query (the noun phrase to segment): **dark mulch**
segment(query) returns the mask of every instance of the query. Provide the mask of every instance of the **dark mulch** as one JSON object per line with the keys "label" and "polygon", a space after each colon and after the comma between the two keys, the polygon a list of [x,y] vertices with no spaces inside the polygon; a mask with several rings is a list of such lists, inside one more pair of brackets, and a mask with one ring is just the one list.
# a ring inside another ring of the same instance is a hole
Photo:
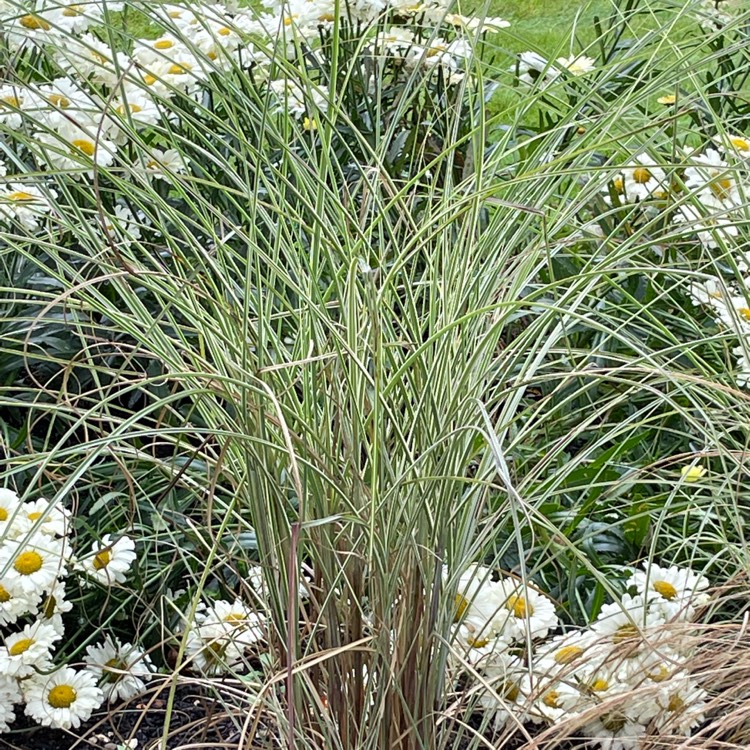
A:
{"label": "dark mulch", "polygon": [[[39,727],[24,716],[22,707],[16,709],[17,719],[11,731],[0,736],[0,750],[113,750],[128,740],[137,739],[137,750],[144,750],[161,739],[164,729],[169,685],[157,689],[129,703],[111,707],[108,712],[100,711],[77,730],[68,732]],[[179,686],[176,692],[169,724],[168,748],[177,748],[186,745],[196,748],[221,744],[228,748],[236,747],[240,738],[236,722],[227,717],[225,708],[193,686]]]}

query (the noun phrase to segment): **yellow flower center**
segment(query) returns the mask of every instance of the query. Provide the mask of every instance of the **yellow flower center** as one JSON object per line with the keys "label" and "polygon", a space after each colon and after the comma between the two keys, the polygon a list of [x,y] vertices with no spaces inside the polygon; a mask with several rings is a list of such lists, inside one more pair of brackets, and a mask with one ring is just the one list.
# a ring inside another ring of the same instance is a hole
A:
{"label": "yellow flower center", "polygon": [[32,575],[41,569],[43,565],[43,559],[39,553],[35,551],[26,551],[19,554],[16,558],[13,565],[14,569],[21,575]]}
{"label": "yellow flower center", "polygon": [[108,673],[108,678],[111,683],[120,679],[125,675],[119,674],[122,672],[127,671],[128,665],[121,659],[117,657],[114,657],[105,663],[103,671]]}
{"label": "yellow flower center", "polygon": [[648,183],[652,176],[650,171],[644,167],[638,167],[633,170],[633,178],[636,183],[640,184],[644,184]]}
{"label": "yellow flower center", "polygon": [[677,595],[677,591],[673,584],[666,581],[658,580],[653,583],[653,589],[663,597],[668,600],[674,599]]}
{"label": "yellow flower center", "polygon": [[512,612],[515,617],[522,618],[531,617],[534,613],[534,609],[524,596],[511,595],[506,602],[506,607]]}
{"label": "yellow flower center", "polygon": [[670,673],[666,666],[662,664],[654,671],[647,673],[648,678],[655,682],[660,682],[664,681],[670,677]]}
{"label": "yellow flower center", "polygon": [[[8,518],[8,514],[7,509],[0,507],[0,522],[6,521]],[[13,200],[12,196],[13,192],[9,198],[9,199]]]}
{"label": "yellow flower center", "polygon": [[72,141],[72,145],[87,156],[92,157],[95,153],[96,148],[94,142],[86,139],[76,139]]}
{"label": "yellow flower center", "polygon": [[34,639],[29,638],[25,638],[18,641],[9,648],[8,652],[10,656],[18,656],[25,652],[35,643]]}
{"label": "yellow flower center", "polygon": [[222,36],[228,36],[232,33],[230,29],[226,27],[222,27],[218,29],[217,33]]}
{"label": "yellow flower center", "polygon": [[627,719],[621,712],[612,712],[601,717],[601,721],[604,727],[611,733],[616,734],[620,732],[626,725]]}
{"label": "yellow flower center", "polygon": [[174,46],[174,41],[166,39],[156,41],[153,45],[155,49],[162,50],[169,49]]}
{"label": "yellow flower center", "polygon": [[732,146],[741,151],[746,151],[750,150],[750,141],[740,137],[733,137],[729,139]]}
{"label": "yellow flower center", "polygon": [[468,645],[473,648],[482,648],[490,643],[490,638],[474,638],[470,637],[466,640]]}
{"label": "yellow flower center", "polygon": [[696,466],[682,467],[681,470],[681,475],[685,482],[696,482],[705,474],[706,470],[702,465],[694,465]]}
{"label": "yellow flower center", "polygon": [[620,194],[624,193],[624,181],[622,177],[616,177],[613,181],[613,186],[616,193]]}
{"label": "yellow flower center", "polygon": [[191,70],[191,66],[187,63],[176,63],[172,64],[167,72],[173,75],[183,75]]}
{"label": "yellow flower center", "polygon": [[637,638],[639,635],[639,628],[634,624],[624,624],[617,628],[612,637],[614,643],[619,644]]}
{"label": "yellow flower center", "polygon": [[50,706],[57,709],[62,708],[68,708],[74,703],[77,698],[77,692],[71,685],[61,684],[53,687],[48,693],[47,700]]}
{"label": "yellow flower center", "polygon": [[224,622],[235,624],[239,624],[244,623],[247,618],[244,613],[238,612],[231,612],[224,617]]}
{"label": "yellow flower center", "polygon": [[42,611],[45,618],[49,619],[53,617],[57,604],[56,600],[54,596],[48,596],[43,606]]}
{"label": "yellow flower center", "polygon": [[111,561],[112,557],[111,550],[109,549],[103,549],[94,556],[93,561],[93,566],[95,570],[100,570],[106,568]]}
{"label": "yellow flower center", "polygon": [[42,513],[40,512],[33,512],[28,514],[28,519],[32,521],[35,521],[42,517]]}
{"label": "yellow flower center", "polygon": [[658,103],[665,105],[672,105],[676,103],[676,95],[671,94],[660,97],[657,99]]}
{"label": "yellow flower center", "polygon": [[228,644],[217,641],[206,644],[205,650],[207,653],[205,654],[207,661],[219,661],[223,660]]}
{"label": "yellow flower center", "polygon": [[313,131],[317,130],[317,124],[316,120],[305,116],[303,123],[303,129],[307,131]]}
{"label": "yellow flower center", "polygon": [[208,51],[207,56],[210,60],[214,61],[218,58],[218,54],[217,53],[213,51]]}
{"label": "yellow flower center", "polygon": [[125,116],[129,112],[133,114],[136,114],[142,111],[142,107],[135,104],[131,104],[127,105],[123,104],[118,107],[118,111],[121,115]]}
{"label": "yellow flower center", "polygon": [[557,709],[561,708],[559,701],[560,696],[558,692],[553,689],[545,694],[542,700],[545,705],[551,708],[555,708]]}
{"label": "yellow flower center", "polygon": [[558,664],[565,665],[571,663],[581,655],[582,655],[584,651],[581,647],[573,645],[563,647],[556,652],[554,656],[554,661]]}
{"label": "yellow flower center", "polygon": [[0,98],[0,102],[2,102],[14,108],[19,108],[23,102],[17,97],[13,96],[8,96]]}
{"label": "yellow flower center", "polygon": [[458,622],[464,615],[468,609],[470,605],[469,601],[461,594],[456,594],[455,598],[456,612],[454,619],[454,622]]}
{"label": "yellow flower center", "polygon": [[51,27],[47,21],[34,15],[25,15],[19,19],[19,23],[25,28],[29,30],[49,30]]}
{"label": "yellow flower center", "polygon": [[157,80],[158,79],[154,76],[150,74],[146,74],[143,79],[145,84],[149,86],[154,84]]}
{"label": "yellow flower center", "polygon": [[83,14],[80,6],[75,5],[71,5],[64,9],[62,13],[63,17],[77,17]]}
{"label": "yellow flower center", "polygon": [[334,15],[330,13],[324,13],[318,17],[318,20],[322,22],[333,23],[335,19]]}
{"label": "yellow flower center", "polygon": [[293,14],[293,15],[285,17],[283,22],[285,26],[290,26],[298,16],[297,14]]}
{"label": "yellow flower center", "polygon": [[[7,199],[16,202],[20,202],[31,201],[35,200],[35,196],[29,193],[22,191],[15,191],[7,195]],[[4,516],[0,516],[0,520],[7,520],[7,512],[5,509],[1,509]]]}
{"label": "yellow flower center", "polygon": [[716,179],[710,183],[710,189],[717,198],[721,200],[728,198],[730,194],[732,186],[732,178],[724,177]]}
{"label": "yellow flower center", "polygon": [[748,321],[750,321],[750,308],[746,307],[742,307],[738,309],[738,311],[739,315],[744,319]]}
{"label": "yellow flower center", "polygon": [[589,686],[591,690],[597,692],[601,692],[606,691],[609,687],[609,683],[606,679],[602,678],[598,678],[591,682]]}
{"label": "yellow flower center", "polygon": [[678,693],[670,695],[669,701],[666,709],[670,712],[682,712],[685,707],[685,703]]}
{"label": "yellow flower center", "polygon": [[502,686],[500,693],[502,697],[508,700],[515,702],[520,694],[520,690],[517,684],[510,680],[507,680]]}
{"label": "yellow flower center", "polygon": [[0,603],[5,603],[9,602],[12,598],[11,594],[5,588],[5,587],[0,584]]}
{"label": "yellow flower center", "polygon": [[66,108],[70,106],[71,102],[68,98],[63,95],[59,94],[50,94],[47,99],[49,103],[60,108]]}

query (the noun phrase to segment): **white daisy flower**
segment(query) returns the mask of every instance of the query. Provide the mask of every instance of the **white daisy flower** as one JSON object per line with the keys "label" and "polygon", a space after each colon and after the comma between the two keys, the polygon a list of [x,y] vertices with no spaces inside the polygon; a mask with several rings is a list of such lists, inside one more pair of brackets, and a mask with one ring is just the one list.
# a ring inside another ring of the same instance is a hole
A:
{"label": "white daisy flower", "polygon": [[125,246],[130,246],[133,242],[137,242],[142,237],[141,227],[130,209],[126,206],[118,204],[114,208],[114,214],[105,211],[103,228],[108,236],[113,238],[118,245]]}
{"label": "white daisy flower", "polygon": [[225,600],[217,600],[210,606],[201,608],[196,614],[196,620],[200,625],[212,623],[224,623],[233,628],[249,627],[254,628],[260,623],[259,615],[244,604],[238,597],[233,603]]}
{"label": "white daisy flower", "polygon": [[707,149],[703,155],[691,155],[691,165],[686,168],[684,174],[684,181],[687,188],[697,192],[697,198],[705,206],[714,209],[723,210],[734,208],[742,202],[733,170],[728,163],[724,161],[716,149]]}
{"label": "white daisy flower", "polygon": [[8,535],[7,530],[14,522],[21,504],[18,495],[12,490],[5,488],[0,488],[0,538],[6,538]]}
{"label": "white daisy flower", "polygon": [[136,165],[135,169],[143,172],[147,175],[157,179],[168,181],[173,174],[185,173],[187,166],[187,161],[183,155],[176,149],[171,149],[161,150],[153,147],[150,152],[143,155],[143,162]]}
{"label": "white daisy flower", "polygon": [[49,199],[57,197],[55,191],[48,189],[46,193],[34,185],[15,183],[0,186],[0,222],[18,223],[26,229],[32,231],[38,227],[41,220],[53,210]]}
{"label": "white daisy flower", "polygon": [[682,674],[659,684],[660,690],[656,692],[655,701],[660,710],[656,717],[656,725],[661,732],[689,737],[693,729],[701,724],[705,719],[706,714],[708,693],[686,674]]}
{"label": "white daisy flower", "polygon": [[19,130],[25,121],[33,121],[33,117],[29,114],[40,107],[40,101],[29,88],[9,84],[0,86],[0,124],[11,130]]}
{"label": "white daisy flower", "polygon": [[103,118],[102,104],[67,77],[55,78],[52,82],[37,86],[33,91],[38,101],[38,108],[30,113],[36,122],[50,129],[56,129],[65,122],[72,122],[80,127],[97,129]]}
{"label": "white daisy flower", "polygon": [[641,201],[653,197],[660,198],[667,194],[666,177],[664,170],[653,164],[653,159],[644,153],[635,156],[634,161],[622,168],[624,193],[628,201]]}
{"label": "white daisy flower", "polygon": [[510,68],[510,72],[516,73],[520,82],[529,86],[537,85],[541,88],[545,88],[560,76],[560,71],[549,63],[545,58],[534,52],[529,51],[520,54],[517,64]]}
{"label": "white daisy flower", "polygon": [[44,534],[39,533],[25,539],[7,540],[0,547],[0,573],[10,585],[9,590],[17,590],[28,595],[39,595],[52,586],[59,575],[63,574],[68,551],[63,540],[56,539]]}
{"label": "white daisy flower", "polygon": [[487,17],[467,16],[454,13],[450,13],[445,15],[445,22],[471,33],[484,32],[496,32],[502,29],[510,27],[511,23],[499,17]]}
{"label": "white daisy flower", "polygon": [[52,48],[64,43],[61,33],[53,27],[52,23],[46,18],[44,13],[38,11],[33,8],[24,8],[20,14],[17,10],[9,19],[2,20],[2,26],[8,46],[13,50],[19,50],[31,47],[43,48],[49,44]]}
{"label": "white daisy flower", "polygon": [[119,700],[128,700],[145,691],[145,683],[156,670],[149,656],[142,650],[129,643],[123,644],[107,635],[103,643],[87,647],[85,660],[89,671],[96,677],[107,701]]}
{"label": "white daisy flower", "polygon": [[596,740],[601,750],[638,750],[641,746],[641,741],[645,734],[646,730],[644,725],[630,718],[627,713],[619,708],[613,708],[612,710],[596,718],[582,727],[579,733],[581,737]]}
{"label": "white daisy flower", "polygon": [[50,662],[54,643],[62,637],[54,628],[47,624],[40,622],[36,622],[25,626],[22,630],[6,636],[4,640],[4,645],[0,650],[0,671],[3,675],[21,678],[29,677],[36,669],[45,669]]}
{"label": "white daisy flower", "polygon": [[556,62],[569,73],[575,76],[583,75],[592,71],[595,67],[596,63],[596,59],[583,55],[578,56],[562,57],[557,58]]}
{"label": "white daisy flower", "polygon": [[14,704],[20,703],[23,699],[18,686],[18,682],[15,678],[5,677],[0,677],[0,734],[9,730],[11,725],[15,719]]}
{"label": "white daisy flower", "polygon": [[127,536],[123,535],[116,542],[112,542],[112,535],[107,534],[102,537],[101,543],[92,543],[91,554],[79,561],[79,568],[85,572],[92,578],[106,585],[111,585],[116,582],[125,583],[126,575],[136,558],[135,547],[135,542]]}
{"label": "white daisy flower", "polygon": [[70,512],[58,503],[51,504],[48,500],[41,498],[36,500],[23,503],[13,525],[15,538],[35,532],[51,536],[67,536],[70,529]]}
{"label": "white daisy flower", "polygon": [[300,118],[308,113],[308,102],[312,107],[312,111],[327,112],[328,89],[322,85],[308,92],[292,81],[284,79],[272,81],[269,85],[269,90],[278,102],[277,113],[285,111],[293,117]]}
{"label": "white daisy flower", "polygon": [[505,603],[507,598],[503,589],[495,582],[491,580],[491,570],[485,567],[473,564],[460,576],[455,597],[455,622],[467,622],[470,632],[474,633],[474,637],[482,639],[497,636],[502,630],[502,622],[499,626],[493,621]]}
{"label": "white daisy flower", "polygon": [[40,617],[43,621],[47,621],[58,629],[61,621],[61,615],[72,610],[73,604],[66,597],[66,584],[64,580],[57,579],[51,588],[47,590],[40,604]]}
{"label": "white daisy flower", "polygon": [[614,645],[626,644],[631,645],[640,645],[645,633],[663,624],[665,619],[661,613],[651,611],[644,600],[640,597],[632,597],[624,594],[621,601],[603,605],[597,620],[591,625],[591,630],[601,638]]}
{"label": "white daisy flower", "polygon": [[593,664],[600,665],[607,657],[607,650],[602,648],[596,636],[592,631],[587,629],[564,634],[550,639],[538,645],[534,662],[535,672],[539,675],[555,676],[561,674],[570,675],[576,670]]}
{"label": "white daisy flower", "polygon": [[519,640],[525,640],[527,636],[534,638],[545,638],[549,632],[559,625],[554,604],[550,599],[529,586],[524,587],[522,583],[513,579],[507,578],[499,582],[503,603],[493,621],[498,624],[498,631],[505,633],[512,639]]}
{"label": "white daisy flower", "polygon": [[44,726],[65,729],[76,728],[89,719],[93,712],[101,706],[103,701],[103,693],[96,685],[96,677],[86,670],[77,671],[68,667],[63,667],[49,674],[34,674],[24,681],[22,688],[26,705],[25,714]]}
{"label": "white daisy flower", "polygon": [[739,236],[739,229],[737,221],[729,214],[708,214],[704,211],[699,210],[696,206],[686,204],[679,207],[674,216],[675,223],[682,225],[696,234],[700,243],[707,249],[713,249],[723,246],[733,247],[733,240]]}
{"label": "white daisy flower", "polygon": [[726,154],[734,157],[738,157],[742,159],[750,159],[750,138],[743,135],[728,133],[723,133],[713,139],[714,143],[722,149]]}
{"label": "white daisy flower", "polygon": [[118,98],[112,101],[109,110],[112,115],[107,124],[106,131],[106,136],[115,142],[120,143],[126,142],[128,137],[126,132],[122,128],[122,122],[128,123],[137,129],[157,124],[161,118],[161,109],[149,90],[141,90],[129,89],[124,98]]}
{"label": "white daisy flower", "polygon": [[379,32],[374,39],[372,44],[369,49],[371,54],[375,55],[382,58],[385,57],[406,58],[411,52],[416,43],[415,34],[410,30],[403,27],[394,26],[385,31]]}
{"label": "white daisy flower", "polygon": [[244,655],[246,651],[262,638],[261,627],[238,627],[226,622],[211,621],[201,625],[197,624],[190,629],[186,646],[186,654],[194,670],[205,675],[218,675],[232,670],[241,672],[246,666]]}
{"label": "white daisy flower", "polygon": [[103,137],[97,130],[81,128],[65,121],[54,133],[45,132],[36,134],[34,145],[38,147],[37,152],[38,156],[49,168],[76,171],[75,177],[84,175],[93,178],[94,171],[93,167],[108,167],[113,163],[117,145]]}
{"label": "white daisy flower", "polygon": [[[66,35],[76,35],[87,31],[91,25],[100,23],[103,15],[101,6],[97,3],[89,2],[80,3],[76,2],[68,3],[57,1],[45,3],[45,10],[44,17],[51,23],[54,28],[66,33]],[[114,9],[109,5],[110,10]]]}
{"label": "white daisy flower", "polygon": [[486,623],[483,631],[478,627],[474,627],[470,621],[465,620],[456,630],[453,645],[455,652],[450,653],[459,664],[468,663],[476,667],[483,667],[494,662],[497,656],[508,652],[509,642],[504,636],[498,637],[489,632]]}
{"label": "white daisy flower", "polygon": [[55,60],[61,68],[73,78],[83,80],[90,79],[95,83],[107,86],[117,86],[125,72],[133,68],[133,61],[123,53],[113,51],[106,43],[102,42],[90,33],[85,33],[77,39],[72,37],[66,38],[65,43],[54,48]]}
{"label": "white daisy flower", "polygon": [[20,617],[36,614],[41,600],[41,592],[24,593],[19,586],[2,577],[0,581],[0,625],[14,624]]}
{"label": "white daisy flower", "polygon": [[519,657],[504,653],[499,653],[487,664],[482,666],[481,670],[483,679],[491,689],[480,694],[479,705],[494,712],[494,725],[498,729],[517,720],[518,715],[523,709],[526,698],[521,689],[523,680],[527,671]]}
{"label": "white daisy flower", "polygon": [[653,564],[644,564],[644,570],[636,570],[626,583],[628,587],[635,587],[639,596],[655,605],[668,621],[677,618],[688,619],[695,611],[695,607],[705,604],[708,598],[705,592],[709,585],[708,579],[687,568],[681,568],[675,565],[666,568]]}
{"label": "white daisy flower", "polygon": [[528,713],[528,719],[535,723],[554,723],[565,717],[568,717],[593,705],[593,699],[583,695],[573,681],[565,679],[556,680],[527,673],[521,678],[520,689],[526,701]]}

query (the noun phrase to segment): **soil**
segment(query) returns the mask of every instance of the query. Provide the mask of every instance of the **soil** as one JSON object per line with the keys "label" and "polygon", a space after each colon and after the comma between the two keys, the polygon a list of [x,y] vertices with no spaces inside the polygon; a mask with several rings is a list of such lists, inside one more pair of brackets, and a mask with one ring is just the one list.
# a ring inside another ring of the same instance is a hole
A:
{"label": "soil", "polygon": [[[164,730],[169,685],[150,692],[129,703],[111,707],[109,711],[100,711],[77,730],[65,731],[39,727],[23,715],[22,708],[16,708],[16,719],[10,731],[0,736],[0,750],[125,750],[132,747],[141,750],[157,747]],[[189,746],[191,750],[221,747],[229,750],[238,746],[240,737],[237,720],[227,716],[225,706],[201,694],[200,688],[185,686],[177,689],[169,723],[168,750]]]}

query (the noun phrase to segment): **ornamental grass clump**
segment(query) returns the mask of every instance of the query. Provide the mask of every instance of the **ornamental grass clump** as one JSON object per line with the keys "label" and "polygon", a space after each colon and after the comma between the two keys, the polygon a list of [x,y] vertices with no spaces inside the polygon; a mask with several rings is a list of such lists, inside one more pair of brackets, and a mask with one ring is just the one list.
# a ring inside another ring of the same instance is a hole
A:
{"label": "ornamental grass clump", "polygon": [[[8,725],[14,703],[40,723],[86,732],[85,720],[149,689],[156,668],[167,693],[162,743],[166,748],[180,685],[197,685],[220,705],[238,748],[268,742],[301,750],[475,750],[509,740],[523,748],[585,743],[615,750],[668,743],[747,742],[742,681],[708,646],[729,643],[746,614],[747,427],[750,415],[744,384],[747,223],[747,11],[730,4],[619,2],[593,22],[593,37],[572,33],[561,48],[511,54],[506,21],[439,2],[269,2],[258,6],[182,3],[16,3],[0,3],[0,447],[2,484],[53,499],[47,504],[0,493],[1,602],[7,701],[0,701]],[[708,594],[708,583],[738,582],[739,596]]]}

